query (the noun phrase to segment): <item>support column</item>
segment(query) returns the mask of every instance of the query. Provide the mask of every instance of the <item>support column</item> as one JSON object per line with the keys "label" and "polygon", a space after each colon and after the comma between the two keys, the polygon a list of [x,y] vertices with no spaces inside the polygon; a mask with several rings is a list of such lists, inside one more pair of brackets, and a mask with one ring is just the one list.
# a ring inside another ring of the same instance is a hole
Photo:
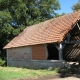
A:
{"label": "support column", "polygon": [[47,44],[43,45],[45,46],[46,54],[46,59],[45,60],[49,59],[48,58],[48,53]]}
{"label": "support column", "polygon": [[62,48],[62,43],[60,43],[59,46],[59,60],[63,60]]}

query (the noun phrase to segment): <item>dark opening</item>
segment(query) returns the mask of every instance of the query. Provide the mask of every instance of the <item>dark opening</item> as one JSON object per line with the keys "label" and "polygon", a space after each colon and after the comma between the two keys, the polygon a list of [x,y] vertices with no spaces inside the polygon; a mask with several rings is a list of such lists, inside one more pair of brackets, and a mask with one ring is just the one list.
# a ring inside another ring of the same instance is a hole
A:
{"label": "dark opening", "polygon": [[48,58],[46,59],[51,60],[59,60],[59,56],[58,49],[53,45],[55,44],[49,44],[47,45],[48,53]]}

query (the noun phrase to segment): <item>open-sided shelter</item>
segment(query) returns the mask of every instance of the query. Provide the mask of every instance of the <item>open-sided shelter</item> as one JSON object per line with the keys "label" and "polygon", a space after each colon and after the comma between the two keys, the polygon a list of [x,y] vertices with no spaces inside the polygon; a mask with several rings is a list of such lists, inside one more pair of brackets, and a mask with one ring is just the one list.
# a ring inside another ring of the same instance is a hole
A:
{"label": "open-sided shelter", "polygon": [[73,13],[62,16],[45,21],[38,24],[33,25],[28,27],[23,30],[23,32],[22,32],[7,44],[7,45],[3,48],[7,50],[7,65],[10,66],[24,67],[33,68],[46,68],[51,66],[52,67],[63,67],[64,65],[64,60],[69,60],[74,61],[79,60],[80,50],[80,11],[76,12],[73,12]]}

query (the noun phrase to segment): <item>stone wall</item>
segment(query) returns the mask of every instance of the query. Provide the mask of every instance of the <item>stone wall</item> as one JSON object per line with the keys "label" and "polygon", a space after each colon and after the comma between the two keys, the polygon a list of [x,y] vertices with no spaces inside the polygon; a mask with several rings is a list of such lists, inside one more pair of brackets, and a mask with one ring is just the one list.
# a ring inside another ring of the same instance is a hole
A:
{"label": "stone wall", "polygon": [[33,45],[35,46],[31,46],[23,47],[15,48],[7,49],[7,64],[8,66],[21,67],[25,67],[35,69],[47,68],[52,67],[64,67],[64,61],[54,60],[46,60],[47,58],[46,48],[45,45]]}
{"label": "stone wall", "polygon": [[65,61],[53,60],[11,60],[13,61],[9,61],[8,65],[18,67],[24,67],[34,69],[47,69],[51,67],[52,68],[57,67],[55,68],[60,67],[64,67],[65,65]]}
{"label": "stone wall", "polygon": [[10,65],[8,63],[13,60],[13,61],[18,60],[31,60],[32,58],[32,49],[29,45],[28,47],[24,47],[14,48],[7,49],[7,65]]}

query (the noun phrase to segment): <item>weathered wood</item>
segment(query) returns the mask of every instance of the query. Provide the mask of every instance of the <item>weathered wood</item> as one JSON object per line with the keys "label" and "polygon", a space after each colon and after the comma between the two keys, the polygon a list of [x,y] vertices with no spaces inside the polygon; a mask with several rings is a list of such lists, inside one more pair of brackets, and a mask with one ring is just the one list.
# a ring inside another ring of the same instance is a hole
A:
{"label": "weathered wood", "polygon": [[64,41],[61,43],[66,44],[80,44],[80,41]]}
{"label": "weathered wood", "polygon": [[55,44],[54,42],[54,46],[59,50],[59,44]]}
{"label": "weathered wood", "polygon": [[67,40],[68,41],[70,41],[70,33],[68,33]]}
{"label": "weathered wood", "polygon": [[80,31],[80,27],[78,23],[77,22],[77,26]]}
{"label": "weathered wood", "polygon": [[[68,33],[66,37],[67,38],[66,42],[67,40],[69,43],[70,39],[70,33]],[[66,45],[67,44],[63,44],[63,48],[62,46],[63,49]],[[64,41],[63,40],[63,42],[64,42]]]}
{"label": "weathered wood", "polygon": [[62,49],[62,43],[60,43],[59,46],[59,60],[63,60]]}

